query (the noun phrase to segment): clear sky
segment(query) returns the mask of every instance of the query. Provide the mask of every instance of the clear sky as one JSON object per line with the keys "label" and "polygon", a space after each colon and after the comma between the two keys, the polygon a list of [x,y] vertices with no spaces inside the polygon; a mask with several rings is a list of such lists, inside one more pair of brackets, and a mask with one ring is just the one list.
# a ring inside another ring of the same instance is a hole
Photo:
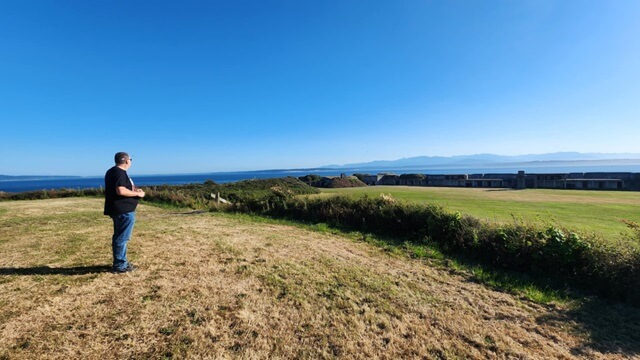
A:
{"label": "clear sky", "polygon": [[311,167],[417,156],[444,156],[483,153],[510,155],[564,151],[595,152],[640,152],[640,0],[625,0],[381,1],[372,0],[284,1],[133,1],[31,1],[9,0],[0,2],[0,174],[101,175],[111,165],[114,152],[129,151],[134,159],[133,174],[159,174]]}

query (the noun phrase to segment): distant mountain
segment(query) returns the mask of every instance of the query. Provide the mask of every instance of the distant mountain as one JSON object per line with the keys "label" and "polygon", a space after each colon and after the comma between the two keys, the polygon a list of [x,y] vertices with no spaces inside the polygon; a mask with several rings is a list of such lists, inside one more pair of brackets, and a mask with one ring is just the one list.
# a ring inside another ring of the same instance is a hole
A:
{"label": "distant mountain", "polygon": [[589,153],[567,152],[556,152],[558,153],[536,154],[510,156],[487,154],[463,155],[447,157],[436,156],[432,157],[428,156],[413,157],[394,160],[381,160],[369,162],[340,165],[323,166],[322,168],[347,169],[351,169],[355,168],[362,169],[370,168],[381,169],[394,169],[428,167],[447,167],[484,166],[498,166],[526,164],[530,166],[535,165],[543,165],[576,163],[580,163],[584,164],[593,162],[598,164],[615,163],[640,163],[640,154],[632,153]]}

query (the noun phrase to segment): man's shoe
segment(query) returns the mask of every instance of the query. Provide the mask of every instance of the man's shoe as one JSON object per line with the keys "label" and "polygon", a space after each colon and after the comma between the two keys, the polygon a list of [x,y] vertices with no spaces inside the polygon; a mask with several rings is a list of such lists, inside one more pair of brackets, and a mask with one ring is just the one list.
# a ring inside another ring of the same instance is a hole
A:
{"label": "man's shoe", "polygon": [[128,264],[125,268],[121,269],[112,269],[112,273],[117,273],[115,274],[121,273],[125,273],[134,271],[138,269],[139,268],[131,264]]}

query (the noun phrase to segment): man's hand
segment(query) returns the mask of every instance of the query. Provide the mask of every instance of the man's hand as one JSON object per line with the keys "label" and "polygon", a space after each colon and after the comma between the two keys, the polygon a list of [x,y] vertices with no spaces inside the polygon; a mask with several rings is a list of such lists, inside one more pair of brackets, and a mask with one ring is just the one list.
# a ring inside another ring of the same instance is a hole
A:
{"label": "man's hand", "polygon": [[119,186],[116,190],[116,193],[121,196],[130,197],[137,197],[142,198],[145,196],[145,192],[141,189],[137,188],[134,189],[136,190],[130,190],[123,186]]}

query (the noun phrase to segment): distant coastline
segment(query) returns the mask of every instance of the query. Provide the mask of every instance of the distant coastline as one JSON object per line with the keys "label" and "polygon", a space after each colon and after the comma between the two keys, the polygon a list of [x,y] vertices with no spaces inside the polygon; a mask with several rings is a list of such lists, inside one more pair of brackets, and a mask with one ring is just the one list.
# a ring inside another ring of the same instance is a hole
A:
{"label": "distant coastline", "polygon": [[[207,180],[223,183],[254,179],[277,178],[290,176],[297,177],[312,174],[323,176],[337,176],[343,173],[350,175],[355,173],[370,174],[386,173],[405,174],[470,174],[515,173],[521,170],[531,173],[565,173],[588,172],[640,172],[640,161],[632,163],[614,164],[598,161],[550,162],[543,162],[490,164],[486,166],[458,165],[423,167],[391,167],[317,168],[295,169],[262,170],[237,172],[221,172],[194,174],[136,175],[134,171],[130,174],[136,185],[141,186],[168,185],[177,185],[191,183],[201,183]],[[0,175],[0,191],[9,192],[17,192],[59,189],[63,188],[74,189],[101,188],[104,180],[102,176],[89,177],[71,176],[12,176]]]}
{"label": "distant coastline", "polygon": [[454,167],[459,166],[474,167],[498,166],[496,165],[529,166],[535,165],[548,166],[555,164],[561,166],[584,165],[590,164],[595,165],[611,165],[640,164],[640,154],[630,153],[589,153],[567,152],[555,152],[557,153],[535,154],[509,156],[490,154],[460,155],[447,157],[437,156],[422,156],[405,158],[394,160],[380,160],[362,163],[323,166],[323,168],[393,168],[416,167]]}
{"label": "distant coastline", "polygon": [[52,179],[50,180],[59,179],[74,179],[81,178],[81,176],[66,176],[38,175],[23,175],[19,176],[5,175],[0,175],[0,181],[14,181],[37,180],[43,180]]}

